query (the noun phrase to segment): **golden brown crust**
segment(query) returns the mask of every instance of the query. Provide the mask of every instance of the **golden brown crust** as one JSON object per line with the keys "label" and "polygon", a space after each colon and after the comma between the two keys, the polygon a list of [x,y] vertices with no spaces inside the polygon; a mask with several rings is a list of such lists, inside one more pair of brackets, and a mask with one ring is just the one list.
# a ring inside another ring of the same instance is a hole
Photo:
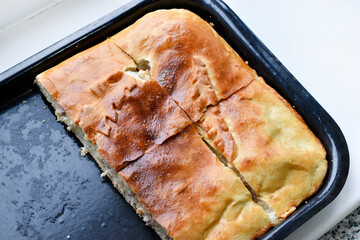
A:
{"label": "golden brown crust", "polygon": [[[174,135],[190,124],[190,121],[180,108],[176,104],[161,88],[157,82],[151,80],[143,83],[138,81],[136,86],[128,92],[125,89],[124,95],[119,96],[123,88],[121,85],[116,89],[108,93],[101,103],[92,107],[84,114],[91,115],[99,109],[105,109],[106,106],[114,106],[115,119],[111,120],[106,116],[109,129],[109,134],[96,134],[95,139],[98,146],[98,151],[109,163],[115,170],[119,170],[125,164],[134,160],[143,155],[146,150],[156,144],[160,144],[170,137]],[[86,130],[88,118],[83,122],[78,123]],[[102,127],[101,123],[94,122],[97,126],[89,125],[91,129]]]}
{"label": "golden brown crust", "polygon": [[187,10],[178,9],[160,10],[147,14],[132,25],[110,39],[137,61],[144,58],[150,62],[151,74],[172,97],[189,115],[195,121],[199,120],[207,106],[215,104],[220,100],[228,97],[237,90],[247,85],[254,77],[254,70],[247,66],[239,56],[213,29],[210,25],[195,14]]}
{"label": "golden brown crust", "polygon": [[199,124],[205,131],[207,140],[220,152],[226,157],[228,161],[236,167],[259,196],[275,210],[277,217],[284,218],[290,214],[299,204],[319,188],[327,170],[326,152],[320,142],[309,129],[302,119],[280,95],[263,82],[255,80],[250,85],[234,94],[229,98],[223,101],[216,106],[210,107]]}
{"label": "golden brown crust", "polygon": [[189,126],[179,134],[160,145],[148,150],[146,154],[120,171],[119,173],[138,196],[141,204],[152,214],[153,218],[165,228],[170,236],[177,239],[251,239],[269,225],[269,220],[264,210],[253,202],[250,194],[237,176],[220,162],[201,139],[192,126]]}
{"label": "golden brown crust", "polygon": [[43,82],[51,82],[53,88],[48,90],[52,95],[53,98],[59,102],[76,124],[79,120],[79,117],[81,110],[84,105],[88,105],[97,101],[97,97],[90,91],[88,91],[89,87],[108,80],[109,81],[127,68],[136,66],[132,59],[121,50],[114,44],[108,40],[82,52],[39,75],[36,79],[42,79],[42,84],[47,84]]}
{"label": "golden brown crust", "polygon": [[[208,24],[196,15],[186,10],[173,9],[157,11],[146,15],[135,23],[108,40],[73,57],[39,75],[37,80],[77,125],[83,129],[87,138],[96,146],[98,153],[119,173],[138,196],[141,203],[168,232],[170,236],[176,239],[251,239],[259,237],[271,226],[269,217],[261,206],[252,201],[250,193],[235,173],[220,162],[196,133],[187,115],[205,130],[204,137],[218,152],[225,156],[231,165],[235,166],[254,190],[259,198],[274,209],[278,218],[287,218],[304,199],[310,196],[320,187],[327,170],[326,154],[320,142],[312,133],[301,118],[284,99],[265,83]],[[144,68],[141,60],[149,60],[150,70],[136,73],[127,71]]]}
{"label": "golden brown crust", "polygon": [[114,169],[118,170],[143,155],[146,150],[155,144],[160,144],[168,138],[177,133],[190,124],[190,120],[156,81],[152,80],[143,81],[130,76],[123,72],[127,68],[135,66],[132,60],[116,46],[108,40],[96,46],[73,57],[52,69],[41,74],[37,79],[58,102],[76,124],[82,127],[88,139],[98,146],[98,151]]}

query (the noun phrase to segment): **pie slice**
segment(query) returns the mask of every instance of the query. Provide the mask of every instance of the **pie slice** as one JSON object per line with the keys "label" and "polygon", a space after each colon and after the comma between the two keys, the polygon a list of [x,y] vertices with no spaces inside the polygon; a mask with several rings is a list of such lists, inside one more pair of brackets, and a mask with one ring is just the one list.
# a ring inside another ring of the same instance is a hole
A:
{"label": "pie slice", "polygon": [[194,121],[199,120],[207,106],[216,104],[220,100],[228,97],[236,91],[248,85],[250,81],[256,77],[255,71],[248,66],[239,56],[214,30],[210,25],[195,14],[187,10],[181,9],[172,9],[170,10],[160,10],[147,14],[132,25],[110,38],[116,44],[133,58],[141,68],[149,69],[151,74],[189,116]]}
{"label": "pie slice", "polygon": [[119,170],[131,162],[142,156],[146,150],[156,144],[160,144],[168,138],[174,135],[190,124],[190,120],[155,80],[151,80],[146,72],[139,74],[142,78],[131,76],[133,72],[128,73],[127,69],[137,68],[131,58],[110,41],[108,40],[75,56],[55,67],[39,75],[36,80],[42,91],[56,109],[59,120],[63,121],[85,141],[90,141],[94,149],[98,151],[114,169]]}
{"label": "pie slice", "polygon": [[222,164],[201,139],[194,127],[188,126],[185,130],[165,142],[150,149],[143,156],[120,171],[119,174],[136,194],[141,204],[163,228],[167,230],[167,235],[175,239],[253,239],[257,237],[269,228],[270,224],[267,214],[260,206],[253,202],[250,193],[233,171]]}
{"label": "pie slice", "polygon": [[255,80],[246,87],[240,90],[227,99],[222,101],[217,105],[208,108],[203,117],[197,124],[201,127],[199,131],[205,139],[220,155],[224,156],[230,165],[236,168],[255,192],[258,198],[263,201],[274,211],[279,220],[286,218],[302,202],[316,191],[320,186],[326,174],[327,168],[326,153],[321,143],[309,129],[303,120],[283,98],[263,81]]}

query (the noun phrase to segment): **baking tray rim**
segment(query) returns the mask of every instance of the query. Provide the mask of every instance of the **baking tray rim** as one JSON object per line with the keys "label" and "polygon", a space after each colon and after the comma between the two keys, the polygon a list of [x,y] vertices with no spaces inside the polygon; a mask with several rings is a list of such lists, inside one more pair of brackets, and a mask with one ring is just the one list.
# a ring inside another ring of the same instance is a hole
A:
{"label": "baking tray rim", "polygon": [[[0,74],[0,93],[4,93],[13,88],[14,84],[38,73],[63,60],[56,57],[63,55],[65,59],[72,55],[89,47],[75,49],[88,39],[102,33],[106,29],[113,25],[116,19],[121,19],[137,11],[143,11],[143,14],[157,9],[179,7],[187,8],[197,13],[194,9],[206,11],[217,21],[227,26],[242,44],[247,45],[248,57],[253,58],[266,69],[264,78],[269,83],[266,75],[275,77],[271,85],[287,100],[291,103],[305,120],[313,131],[321,131],[316,135],[323,143],[330,158],[327,176],[322,186],[315,195],[311,197],[307,204],[302,204],[291,216],[262,236],[261,239],[283,239],[299,227],[332,201],[339,194],[345,183],[349,168],[349,154],[345,138],[339,127],[331,117],[269,50],[226,4],[220,0],[195,0],[176,1],[154,0],[135,0],[119,8],[52,45]],[[32,85],[32,78],[26,82],[25,89]],[[226,36],[219,34],[227,40]],[[258,71],[257,67],[252,68]],[[67,50],[72,49],[72,53]],[[230,43],[235,50],[234,46]]]}

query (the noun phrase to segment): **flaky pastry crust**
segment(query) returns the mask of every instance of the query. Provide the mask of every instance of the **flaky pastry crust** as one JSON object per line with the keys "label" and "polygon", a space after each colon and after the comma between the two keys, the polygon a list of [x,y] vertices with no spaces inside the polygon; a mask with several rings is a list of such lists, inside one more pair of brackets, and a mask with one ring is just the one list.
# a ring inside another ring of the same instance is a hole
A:
{"label": "flaky pastry crust", "polygon": [[200,132],[212,146],[218,150],[232,165],[236,167],[259,197],[271,206],[280,220],[286,218],[302,202],[316,191],[320,186],[326,174],[327,168],[326,153],[321,143],[309,129],[303,120],[285,100],[276,92],[262,81],[255,80],[246,87],[235,93],[229,98],[217,105],[209,108],[202,119],[198,123],[201,128]]}
{"label": "flaky pastry crust", "polygon": [[256,75],[254,70],[250,68],[226,42],[222,37],[218,35],[210,25],[195,14],[189,11],[181,9],[174,9],[170,10],[160,10],[146,15],[132,25],[110,38],[116,44],[131,56],[135,61],[148,60],[150,67],[151,75],[189,115],[196,122],[202,115],[207,106],[216,104],[220,100],[228,97],[233,93],[249,84]]}
{"label": "flaky pastry crust", "polygon": [[139,159],[122,170],[119,173],[137,195],[140,201],[147,210],[152,213],[153,218],[168,231],[168,235],[175,239],[250,239],[269,227],[270,223],[267,215],[263,209],[252,201],[250,192],[245,187],[239,178],[231,170],[222,164],[205,144],[191,125],[183,131],[159,146],[155,146]]}
{"label": "flaky pastry crust", "polygon": [[114,184],[143,219],[164,239],[256,239],[279,220],[284,219],[303,201],[310,196],[320,187],[327,170],[326,152],[320,142],[309,129],[302,119],[282,97],[266,84],[214,30],[209,24],[191,11],[179,9],[157,11],[147,14],[132,25],[105,41],[80,53],[37,76],[36,82],[48,100],[53,104],[60,121],[65,122],[87,148]]}

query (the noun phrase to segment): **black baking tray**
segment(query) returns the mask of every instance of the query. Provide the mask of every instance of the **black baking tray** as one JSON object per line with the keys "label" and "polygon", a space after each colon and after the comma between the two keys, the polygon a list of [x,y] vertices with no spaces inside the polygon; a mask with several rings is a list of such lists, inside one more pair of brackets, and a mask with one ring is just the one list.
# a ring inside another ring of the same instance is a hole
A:
{"label": "black baking tray", "polygon": [[33,83],[36,75],[77,53],[102,41],[131,24],[145,14],[158,9],[179,8],[189,9],[213,24],[215,29],[251,66],[297,110],[325,147],[329,164],[328,172],[321,188],[294,212],[290,217],[261,237],[263,239],[283,239],[332,201],[341,190],[347,178],[349,166],[349,155],[345,138],[336,123],[316,101],[226,4],[221,1],[211,0],[156,0],[142,0],[129,3],[40,52],[10,69],[0,74],[0,239],[158,239],[156,233],[144,224],[107,179],[100,179],[100,170],[90,156],[80,157],[79,150],[81,145],[72,133],[67,132],[64,126],[56,121],[53,110]]}

